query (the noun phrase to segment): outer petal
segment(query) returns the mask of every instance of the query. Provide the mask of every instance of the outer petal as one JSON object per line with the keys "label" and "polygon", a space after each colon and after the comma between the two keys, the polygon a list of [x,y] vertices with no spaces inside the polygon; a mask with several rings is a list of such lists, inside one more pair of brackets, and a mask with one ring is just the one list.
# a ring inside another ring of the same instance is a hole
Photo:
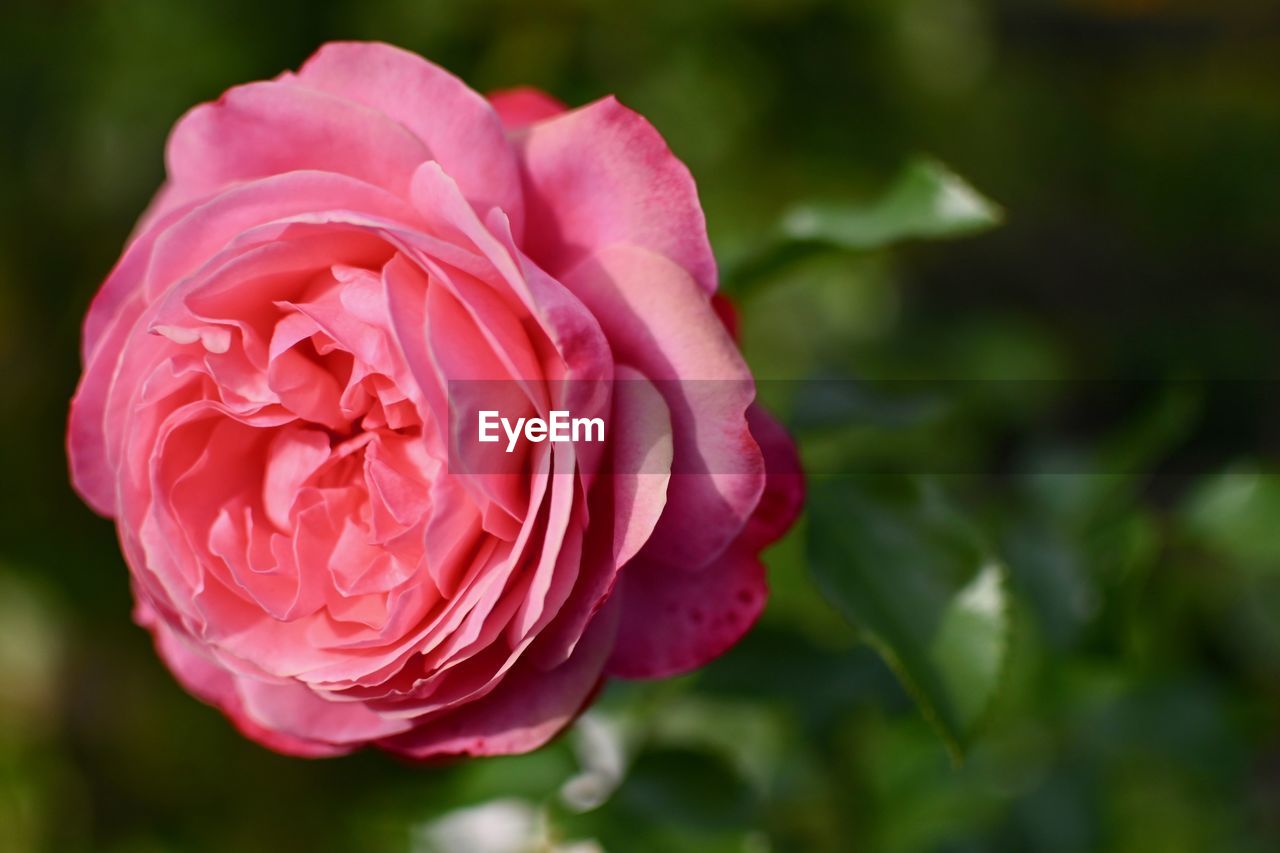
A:
{"label": "outer petal", "polygon": [[324,757],[340,755],[351,751],[357,744],[343,745],[310,740],[274,730],[255,721],[247,714],[235,686],[235,676],[194,651],[155,618],[150,609],[140,604],[137,613],[138,622],[152,628],[158,653],[182,686],[198,698],[222,711],[246,737],[282,753],[303,757]]}
{"label": "outer petal", "polygon": [[360,703],[326,700],[305,685],[297,682],[274,684],[260,679],[240,678],[237,685],[246,715],[254,721],[273,730],[342,747],[363,745],[373,739],[408,730],[413,722],[384,717]]}
{"label": "outer petal", "polygon": [[415,167],[432,156],[425,144],[401,124],[374,109],[347,99],[283,80],[247,84],[227,91],[218,101],[197,106],[180,119],[169,138],[166,155],[169,183],[162,204],[173,205],[215,193],[235,182],[303,169],[343,173],[404,195]]}
{"label": "outer petal", "polygon": [[623,569],[619,591],[622,613],[617,642],[606,668],[609,675],[627,678],[660,678],[684,673],[704,665],[734,645],[756,621],[768,597],[764,568],[754,551],[737,542],[711,564],[694,573],[640,557]]}
{"label": "outer petal", "polygon": [[672,456],[670,414],[657,390],[632,369],[620,365],[612,415],[611,454],[609,473],[597,479],[590,509],[590,524],[582,550],[579,573],[568,601],[528,652],[540,668],[548,669],[559,665],[573,653],[583,636],[584,628],[611,595],[623,566],[628,565],[650,537],[665,508]]}
{"label": "outer petal", "polygon": [[792,526],[804,505],[805,485],[802,467],[794,442],[784,427],[780,424],[759,404],[753,404],[748,411],[748,421],[753,436],[758,443],[765,459],[766,477],[765,490],[743,534],[744,542],[754,548],[762,548],[776,541]]}
{"label": "outer petal", "polygon": [[[156,228],[144,234],[130,244],[92,301],[84,323],[81,352],[84,370],[70,407],[67,440],[67,446],[73,485],[82,498],[98,513],[109,517],[114,513],[115,495],[114,469],[108,462],[108,453],[104,440],[103,413],[124,342],[136,322],[146,308],[139,291],[155,241],[161,229]],[[113,353],[113,358],[94,358],[95,351],[105,337]],[[181,212],[174,210],[164,222],[178,219]]]}
{"label": "outer petal", "polygon": [[767,597],[763,566],[757,555],[758,550],[779,538],[794,522],[803,504],[804,484],[798,457],[790,435],[760,406],[754,403],[747,413],[751,429],[764,454],[767,476],[765,491],[741,535],[713,564],[698,572],[685,572],[642,557],[623,569],[621,589],[623,612],[616,647],[606,668],[610,675],[629,678],[654,678],[680,674],[702,666],[734,645],[759,617]]}
{"label": "outer petal", "polygon": [[334,42],[324,45],[299,69],[298,80],[306,85],[364,104],[398,121],[424,142],[432,157],[457,183],[466,198],[482,215],[494,206],[506,211],[518,235],[524,219],[516,156],[507,139],[497,113],[483,97],[451,74],[416,54],[382,43]]}
{"label": "outer petal", "polygon": [[612,563],[618,568],[628,563],[651,536],[666,507],[673,450],[670,412],[656,388],[631,367],[619,366],[614,398],[611,472],[613,523]]}
{"label": "outer petal", "polygon": [[425,721],[411,731],[378,742],[383,748],[418,760],[457,755],[494,755],[526,752],[541,746],[566,727],[590,700],[601,681],[603,667],[617,629],[617,608],[608,605],[595,618],[571,657],[555,669],[543,671],[523,660],[505,676],[497,687],[481,699],[460,706],[434,720]]}
{"label": "outer petal", "polygon": [[696,569],[715,557],[739,534],[760,499],[764,484],[764,462],[744,416],[755,394],[748,369],[705,296],[685,272],[665,257],[632,246],[615,246],[601,251],[564,276],[563,281],[592,310],[608,337],[616,358],[656,383],[670,408],[675,444],[667,507],[644,553],[670,565]]}
{"label": "outer petal", "polygon": [[569,110],[566,104],[534,87],[518,87],[494,92],[489,95],[489,101],[497,112],[505,128],[509,131],[516,131]]}
{"label": "outer petal", "polygon": [[610,97],[531,126],[517,141],[523,169],[528,226],[523,247],[533,260],[557,278],[592,253],[616,244],[631,244],[662,254],[687,271],[707,294],[716,289],[716,270],[694,181],[687,168],[674,156],[656,130],[645,119]]}

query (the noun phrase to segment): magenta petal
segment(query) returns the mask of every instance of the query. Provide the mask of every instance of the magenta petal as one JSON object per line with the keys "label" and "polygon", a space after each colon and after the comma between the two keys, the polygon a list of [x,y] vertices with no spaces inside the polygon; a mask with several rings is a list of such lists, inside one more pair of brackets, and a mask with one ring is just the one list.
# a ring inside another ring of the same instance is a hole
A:
{"label": "magenta petal", "polygon": [[684,673],[708,663],[734,645],[754,623],[764,607],[767,595],[764,568],[755,552],[736,543],[711,564],[694,573],[638,557],[623,570],[617,596],[621,597],[622,614],[616,646],[606,668],[610,675],[627,678],[658,678]]}
{"label": "magenta petal", "polygon": [[800,460],[794,441],[784,427],[757,402],[748,411],[748,420],[752,434],[759,445],[764,456],[766,469],[766,485],[760,500],[743,534],[744,539],[752,548],[762,548],[776,541],[793,525],[803,506],[805,493],[805,482]]}
{"label": "magenta petal", "polygon": [[516,131],[569,110],[567,105],[544,92],[532,87],[517,87],[490,93],[489,99],[507,131]]}

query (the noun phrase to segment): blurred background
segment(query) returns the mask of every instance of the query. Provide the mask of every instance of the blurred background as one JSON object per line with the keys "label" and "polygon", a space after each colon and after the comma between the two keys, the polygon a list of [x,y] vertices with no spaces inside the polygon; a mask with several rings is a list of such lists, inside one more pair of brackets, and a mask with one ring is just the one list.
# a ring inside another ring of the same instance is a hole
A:
{"label": "blurred background", "polygon": [[[517,850],[577,844],[580,850],[1267,851],[1280,849],[1280,484],[1271,471],[1280,449],[1280,395],[1274,394],[1280,309],[1280,8],[1264,0],[647,0],[260,2],[9,0],[0,11],[0,755],[0,851]],[[237,83],[276,75],[331,38],[384,39],[424,54],[482,90],[532,83],[575,105],[611,92],[650,118],[696,175],[727,290],[739,301],[747,356],[761,377],[857,379],[857,393],[796,400],[797,383],[779,383],[775,405],[799,434],[813,478],[811,507],[800,527],[768,555],[774,595],[760,626],[739,647],[698,675],[659,684],[614,684],[575,731],[532,756],[422,769],[374,753],[318,762],[279,757],[249,742],[173,682],[130,617],[131,598],[111,523],[91,515],[68,488],[62,437],[85,307],[161,177],[164,134],[183,110]]]}

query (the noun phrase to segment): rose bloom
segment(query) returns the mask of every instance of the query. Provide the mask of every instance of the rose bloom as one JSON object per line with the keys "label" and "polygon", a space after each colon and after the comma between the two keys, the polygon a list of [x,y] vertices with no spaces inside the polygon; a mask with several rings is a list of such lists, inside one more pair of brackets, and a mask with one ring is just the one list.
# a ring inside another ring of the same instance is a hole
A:
{"label": "rose bloom", "polygon": [[[74,485],[94,510],[115,520],[136,600],[136,620],[152,632],[160,655],[187,690],[221,709],[245,735],[280,752],[306,756],[336,755],[370,744],[413,758],[512,753],[536,748],[570,723],[607,677],[652,678],[690,671],[730,648],[758,617],[767,595],[759,551],[793,522],[803,491],[792,444],[753,402],[754,388],[715,293],[716,270],[693,180],[650,124],[609,97],[572,111],[532,89],[484,97],[419,56],[381,44],[335,43],[323,47],[296,72],[238,87],[182,116],[167,141],[167,179],[87,313],[83,338],[84,372],[70,411],[69,447]],[[455,470],[449,447],[476,422],[456,417],[451,385],[497,378],[522,389],[523,415],[560,409],[607,420],[606,442],[528,445],[519,470]],[[716,380],[719,393],[697,393],[686,380]]]}

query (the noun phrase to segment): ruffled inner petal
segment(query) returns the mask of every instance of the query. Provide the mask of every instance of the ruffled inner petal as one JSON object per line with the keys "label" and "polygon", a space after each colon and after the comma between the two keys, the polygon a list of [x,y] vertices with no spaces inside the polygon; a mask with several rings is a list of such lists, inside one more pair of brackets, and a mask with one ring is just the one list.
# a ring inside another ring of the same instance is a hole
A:
{"label": "ruffled inner petal", "polygon": [[[542,657],[549,668],[570,657],[577,643],[564,625],[584,632],[616,575],[617,549],[609,549],[585,577],[586,489],[574,447],[522,447],[519,474],[450,471],[449,430],[475,426],[450,412],[469,410],[466,383],[498,382],[510,390],[509,413],[545,416],[553,406],[566,406],[564,379],[611,377],[613,363],[601,329],[578,299],[523,258],[501,216],[486,226],[447,181],[436,187],[449,201],[441,218],[419,231],[388,219],[394,204],[376,214],[286,215],[260,224],[209,208],[202,218],[213,230],[246,225],[194,270],[163,254],[149,264],[160,298],[139,319],[120,368],[143,379],[118,386],[106,404],[131,413],[119,427],[119,458],[130,473],[121,510],[135,522],[125,544],[154,617],[207,650],[211,664],[232,673],[235,697],[218,699],[259,726],[286,725],[310,742],[346,738],[310,702],[360,703],[396,728],[484,698],[497,688],[541,633],[556,625],[565,639]],[[597,411],[610,403],[598,384],[583,401]],[[306,684],[307,694],[252,686]],[[159,283],[166,270],[184,275],[173,287]]]}

